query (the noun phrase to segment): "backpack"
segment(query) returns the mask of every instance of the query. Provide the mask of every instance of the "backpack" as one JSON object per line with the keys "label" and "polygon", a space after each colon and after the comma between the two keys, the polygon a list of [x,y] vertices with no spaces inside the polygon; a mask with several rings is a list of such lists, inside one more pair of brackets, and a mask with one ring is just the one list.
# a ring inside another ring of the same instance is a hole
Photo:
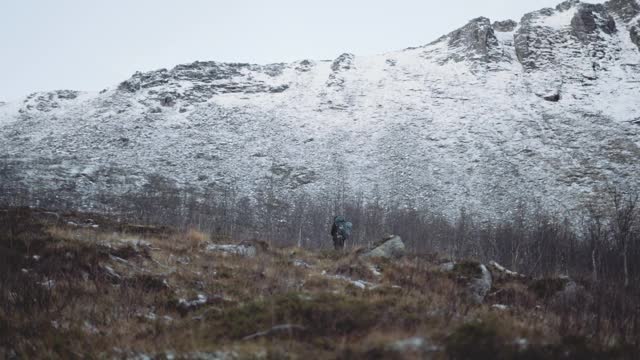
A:
{"label": "backpack", "polygon": [[351,222],[347,222],[343,217],[339,216],[337,216],[334,222],[337,228],[339,234],[345,239],[350,237],[351,236],[352,228],[353,226]]}

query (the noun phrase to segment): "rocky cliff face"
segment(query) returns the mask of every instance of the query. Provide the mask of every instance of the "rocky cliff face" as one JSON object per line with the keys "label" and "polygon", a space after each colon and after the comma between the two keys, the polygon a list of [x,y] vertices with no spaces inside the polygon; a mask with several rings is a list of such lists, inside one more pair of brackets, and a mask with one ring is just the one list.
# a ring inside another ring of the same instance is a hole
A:
{"label": "rocky cliff face", "polygon": [[507,215],[517,199],[537,200],[549,209],[571,211],[603,185],[638,185],[640,150],[640,4],[635,0],[612,0],[604,4],[586,4],[573,0],[525,15],[520,21],[479,18],[427,45],[370,57],[342,54],[333,61],[302,60],[294,63],[262,65],[200,62],[136,74],[119,85],[96,94],[67,91],[31,94],[20,102],[0,105],[0,173],[4,197],[20,186],[35,189],[72,203],[94,208],[106,200],[104,194],[120,195],[160,186],[193,190],[235,188],[241,196],[251,197],[264,188],[273,189],[282,199],[304,194],[320,198],[344,188],[401,205],[428,206],[451,214],[462,206],[490,216]]}

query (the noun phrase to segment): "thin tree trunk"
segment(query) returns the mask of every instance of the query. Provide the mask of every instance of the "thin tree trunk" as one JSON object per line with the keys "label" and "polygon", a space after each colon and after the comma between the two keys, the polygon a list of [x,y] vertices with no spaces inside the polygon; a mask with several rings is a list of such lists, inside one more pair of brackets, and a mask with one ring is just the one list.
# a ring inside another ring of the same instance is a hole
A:
{"label": "thin tree trunk", "polygon": [[629,280],[628,259],[628,255],[627,257],[628,249],[628,241],[625,241],[623,248],[623,252],[624,282],[624,287],[627,288],[629,287]]}
{"label": "thin tree trunk", "polygon": [[593,276],[593,281],[596,282],[598,281],[597,265],[596,258],[596,250],[594,249],[593,248],[591,256],[592,258],[592,269],[593,273],[592,278]]}

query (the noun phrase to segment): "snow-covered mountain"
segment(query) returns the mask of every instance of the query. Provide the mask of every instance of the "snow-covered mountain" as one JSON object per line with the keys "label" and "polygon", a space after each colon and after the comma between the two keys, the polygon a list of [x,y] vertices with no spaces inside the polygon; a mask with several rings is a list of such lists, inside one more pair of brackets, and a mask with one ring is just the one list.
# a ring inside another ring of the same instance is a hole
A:
{"label": "snow-covered mountain", "polygon": [[597,188],[609,185],[640,185],[640,3],[636,0],[612,0],[604,4],[587,4],[572,0],[525,15],[520,21],[492,21],[481,17],[429,44],[370,57],[342,54],[332,61],[304,60],[287,64],[254,65],[234,63],[198,62],[134,75],[117,86],[97,93],[62,91],[32,94],[17,103],[0,104],[0,172],[6,196],[18,184],[49,192],[81,206],[94,206],[99,194],[119,195],[139,191],[145,183],[160,176],[180,188],[236,188],[240,195],[251,196],[257,189],[272,188],[284,198],[303,193],[320,197],[330,196],[340,189],[413,206],[423,205],[452,214],[462,206],[489,215],[501,215],[513,208],[516,199],[537,200],[550,209],[565,211],[576,207]]}

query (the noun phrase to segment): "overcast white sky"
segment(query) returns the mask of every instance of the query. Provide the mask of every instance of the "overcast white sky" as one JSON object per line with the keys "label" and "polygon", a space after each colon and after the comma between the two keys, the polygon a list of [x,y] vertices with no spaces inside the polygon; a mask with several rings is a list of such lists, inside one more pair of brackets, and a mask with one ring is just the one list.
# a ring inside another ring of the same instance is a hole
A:
{"label": "overcast white sky", "polygon": [[208,60],[261,63],[285,62],[303,59],[332,59],[345,51],[365,56],[425,44],[463,25],[472,18],[483,16],[496,20],[511,18],[518,20],[524,13],[557,4],[562,0],[308,0],[53,0],[0,0],[0,100],[13,100],[31,92],[57,89],[96,90],[117,84],[138,70],[150,70],[198,60]]}

